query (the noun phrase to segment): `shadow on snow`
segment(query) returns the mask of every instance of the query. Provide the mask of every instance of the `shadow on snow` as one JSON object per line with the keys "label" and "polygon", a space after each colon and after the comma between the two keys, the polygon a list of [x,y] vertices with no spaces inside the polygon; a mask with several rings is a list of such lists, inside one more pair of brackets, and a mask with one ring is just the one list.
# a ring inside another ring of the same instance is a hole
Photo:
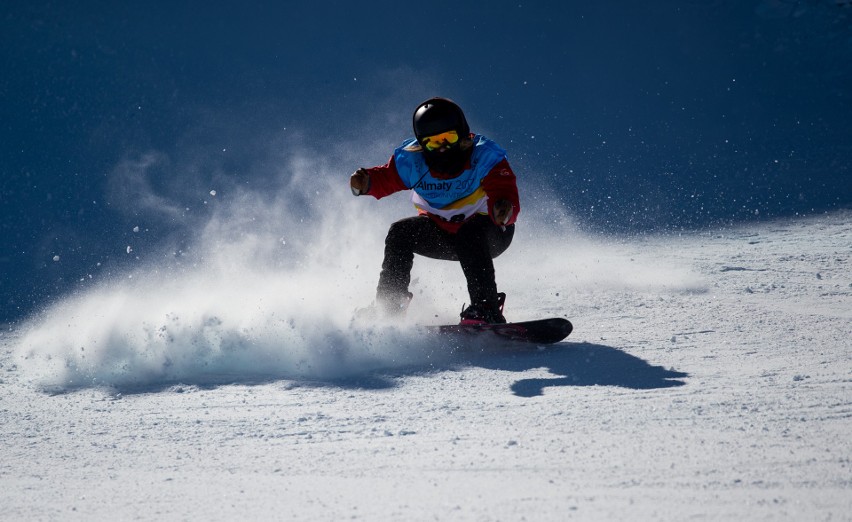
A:
{"label": "shadow on snow", "polygon": [[555,376],[543,378],[521,378],[512,385],[511,389],[516,396],[531,397],[542,395],[545,388],[550,387],[581,386],[613,386],[637,390],[642,390],[682,386],[686,383],[682,379],[688,377],[687,373],[666,369],[660,366],[655,366],[640,358],[613,347],[587,343],[566,343],[553,348],[535,352],[525,352],[488,357],[476,362],[477,366],[508,371],[522,372],[538,368],[546,368]]}

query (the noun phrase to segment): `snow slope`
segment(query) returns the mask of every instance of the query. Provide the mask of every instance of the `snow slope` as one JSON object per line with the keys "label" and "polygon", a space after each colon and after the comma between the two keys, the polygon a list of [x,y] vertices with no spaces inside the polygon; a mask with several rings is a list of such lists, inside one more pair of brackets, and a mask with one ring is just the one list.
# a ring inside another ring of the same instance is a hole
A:
{"label": "snow slope", "polygon": [[[265,262],[262,248],[242,264],[227,255],[228,243],[217,243],[217,256],[170,271],[153,268],[95,287],[54,305],[28,324],[11,326],[0,339],[0,520],[228,519],[361,520],[541,520],[640,519],[850,520],[852,509],[852,361],[850,355],[852,327],[852,213],[841,212],[741,228],[639,239],[585,238],[569,227],[558,236],[533,226],[520,230],[514,246],[496,263],[511,320],[564,314],[576,325],[568,341],[546,349],[520,350],[488,343],[464,348],[418,335],[412,324],[451,321],[464,296],[462,278],[453,264],[417,260],[414,302],[405,326],[351,326],[345,312],[362,303],[374,284],[377,238],[364,238],[363,251],[334,252],[342,266],[329,267],[320,254],[277,267]],[[253,238],[242,238],[233,251],[246,251]]]}

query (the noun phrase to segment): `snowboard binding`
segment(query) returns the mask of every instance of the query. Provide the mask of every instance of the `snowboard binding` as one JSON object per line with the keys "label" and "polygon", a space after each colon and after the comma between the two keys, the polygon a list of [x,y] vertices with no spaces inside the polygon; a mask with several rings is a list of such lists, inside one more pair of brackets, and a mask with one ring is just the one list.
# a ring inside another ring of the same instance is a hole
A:
{"label": "snowboard binding", "polygon": [[499,292],[495,302],[482,301],[477,303],[473,303],[462,310],[460,315],[461,319],[460,324],[461,325],[503,324],[507,322],[503,314],[506,297],[505,293]]}

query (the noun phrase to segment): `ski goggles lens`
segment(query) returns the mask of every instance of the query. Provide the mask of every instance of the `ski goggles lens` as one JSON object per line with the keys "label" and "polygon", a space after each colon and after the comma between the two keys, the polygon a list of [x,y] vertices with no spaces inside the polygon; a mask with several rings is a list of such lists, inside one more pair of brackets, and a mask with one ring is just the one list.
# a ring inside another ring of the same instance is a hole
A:
{"label": "ski goggles lens", "polygon": [[421,140],[422,145],[429,151],[433,151],[438,149],[447,144],[453,145],[459,141],[458,131],[453,130],[427,137]]}

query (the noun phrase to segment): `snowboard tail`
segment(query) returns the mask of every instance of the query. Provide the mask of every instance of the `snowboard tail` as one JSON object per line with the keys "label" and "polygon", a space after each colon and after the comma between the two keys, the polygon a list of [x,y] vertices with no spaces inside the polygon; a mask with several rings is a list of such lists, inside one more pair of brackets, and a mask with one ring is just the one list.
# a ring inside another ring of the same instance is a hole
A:
{"label": "snowboard tail", "polygon": [[431,332],[443,335],[460,336],[469,336],[480,335],[484,333],[491,333],[501,338],[516,341],[538,344],[550,344],[558,342],[566,338],[574,330],[571,322],[563,318],[549,318],[537,320],[498,324],[463,324],[443,325],[427,327]]}

